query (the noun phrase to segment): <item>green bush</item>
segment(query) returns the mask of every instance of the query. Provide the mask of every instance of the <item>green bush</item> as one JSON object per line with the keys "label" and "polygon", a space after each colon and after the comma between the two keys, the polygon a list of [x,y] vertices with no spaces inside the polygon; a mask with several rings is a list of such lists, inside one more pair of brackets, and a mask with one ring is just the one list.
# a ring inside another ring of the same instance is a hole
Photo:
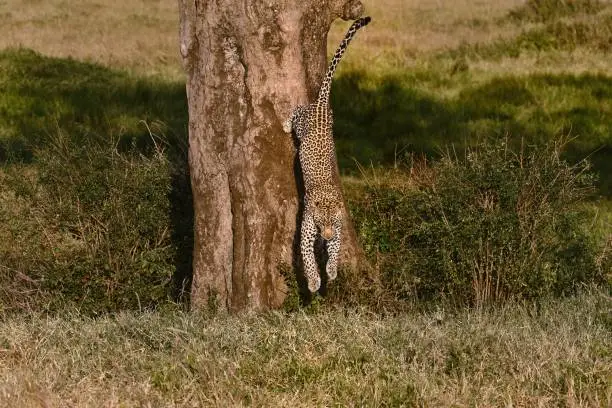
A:
{"label": "green bush", "polygon": [[352,200],[351,206],[359,233],[368,254],[377,261],[383,283],[397,298],[443,299],[460,304],[480,304],[512,298],[533,298],[571,293],[583,283],[602,281],[605,275],[599,246],[584,229],[590,220],[579,204],[592,190],[593,177],[588,171],[588,165],[585,161],[573,166],[560,159],[560,145],[550,145],[544,148],[526,147],[517,152],[510,150],[504,142],[486,142],[460,155],[450,150],[433,166],[412,164],[410,174],[370,174],[365,194]]}
{"label": "green bush", "polygon": [[[75,306],[88,315],[123,309],[135,309],[152,307],[169,298],[175,269],[175,248],[172,244],[170,198],[172,170],[169,162],[160,148],[148,157],[131,149],[120,151],[116,148],[117,140],[92,137],[88,140],[79,140],[59,131],[47,142],[47,148],[35,150],[36,167],[28,178],[25,167],[12,167],[4,181],[7,191],[12,191],[13,214],[0,214],[4,221],[12,224],[12,243],[0,245],[3,268],[2,281],[18,276],[28,276],[21,287],[13,287],[13,295],[26,288],[33,294],[28,308],[52,310]],[[5,292],[0,309],[8,310],[24,308],[23,304],[10,304],[16,299]]]}
{"label": "green bush", "polygon": [[0,53],[0,310],[55,310],[73,306],[89,314],[113,310],[153,307],[171,295],[175,300],[190,278],[193,220],[186,155],[186,101],[184,84],[157,77],[137,77],[129,73],[71,59],[47,57],[26,49],[7,49]]}

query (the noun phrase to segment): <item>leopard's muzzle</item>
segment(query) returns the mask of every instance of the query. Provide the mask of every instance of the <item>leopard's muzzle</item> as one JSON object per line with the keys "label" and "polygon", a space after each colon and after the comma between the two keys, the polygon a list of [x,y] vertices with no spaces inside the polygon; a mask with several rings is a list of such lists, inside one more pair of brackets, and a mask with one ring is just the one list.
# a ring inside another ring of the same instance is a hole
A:
{"label": "leopard's muzzle", "polygon": [[333,228],[330,226],[324,226],[321,231],[321,236],[326,240],[330,240],[333,236],[334,235]]}

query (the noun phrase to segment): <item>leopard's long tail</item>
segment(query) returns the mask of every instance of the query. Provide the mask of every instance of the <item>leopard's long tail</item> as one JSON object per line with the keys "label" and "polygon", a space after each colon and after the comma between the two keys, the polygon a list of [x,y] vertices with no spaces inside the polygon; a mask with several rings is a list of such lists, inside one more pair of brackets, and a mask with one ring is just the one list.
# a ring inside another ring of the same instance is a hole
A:
{"label": "leopard's long tail", "polygon": [[368,24],[372,19],[368,16],[355,20],[347,32],[336,51],[327,71],[325,78],[321,86],[318,97],[318,103],[319,105],[328,103],[332,79],[338,65],[350,42],[357,31]]}

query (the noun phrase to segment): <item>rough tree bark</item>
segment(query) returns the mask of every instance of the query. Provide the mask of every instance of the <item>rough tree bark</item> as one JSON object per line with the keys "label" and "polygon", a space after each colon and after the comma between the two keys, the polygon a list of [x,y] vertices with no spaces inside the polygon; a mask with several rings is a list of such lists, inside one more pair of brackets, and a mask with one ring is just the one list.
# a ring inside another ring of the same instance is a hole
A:
{"label": "rough tree bark", "polygon": [[[300,198],[300,176],[295,169],[296,152],[292,138],[283,132],[282,124],[295,106],[314,100],[327,65],[326,40],[330,25],[335,18],[355,19],[362,13],[363,5],[356,0],[179,0],[180,18],[180,49],[187,78],[187,91],[189,110],[189,159],[195,214],[193,277],[191,302],[194,309],[211,305],[231,311],[247,309],[261,310],[280,306],[285,297],[286,286],[280,272],[281,265],[295,265],[299,255],[295,244]],[[352,268],[363,260],[352,225],[347,225],[341,259]]]}

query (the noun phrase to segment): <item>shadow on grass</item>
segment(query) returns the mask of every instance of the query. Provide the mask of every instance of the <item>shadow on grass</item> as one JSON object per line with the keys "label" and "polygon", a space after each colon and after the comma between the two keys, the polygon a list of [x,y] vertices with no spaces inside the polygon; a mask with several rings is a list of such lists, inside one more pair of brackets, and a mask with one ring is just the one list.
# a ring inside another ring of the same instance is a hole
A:
{"label": "shadow on grass", "polygon": [[534,75],[522,77],[509,76],[494,79],[484,84],[465,88],[455,98],[443,98],[413,88],[402,76],[389,76],[379,79],[368,78],[367,74],[356,72],[339,76],[332,91],[332,104],[336,120],[334,126],[340,165],[344,171],[355,170],[355,161],[363,164],[388,165],[405,162],[406,156],[416,152],[434,156],[451,144],[459,149],[487,138],[509,138],[512,143],[544,143],[564,134],[576,138],[567,146],[566,159],[573,161],[589,157],[600,177],[600,192],[606,195],[612,194],[612,112],[608,101],[612,96],[612,78],[601,75]]}
{"label": "shadow on grass", "polygon": [[0,52],[0,147],[0,160],[31,160],[33,149],[45,143],[49,134],[54,132],[58,127],[76,137],[80,137],[85,144],[92,134],[102,137],[115,136],[123,147],[135,146],[145,153],[153,147],[152,139],[145,123],[157,125],[157,130],[162,132],[172,154],[182,154],[185,149],[187,115],[184,83],[165,81],[153,78],[143,79],[97,65],[81,62],[71,59],[49,58],[28,50],[20,49]]}
{"label": "shadow on grass", "polygon": [[193,239],[193,211],[187,161],[187,106],[184,83],[151,78],[139,78],[94,64],[65,59],[44,57],[30,50],[19,49],[0,51],[0,163],[23,162],[35,162],[36,151],[50,147],[59,131],[69,135],[72,144],[86,149],[103,140],[106,145],[115,144],[118,151],[135,152],[149,157],[155,153],[157,145],[163,148],[171,162],[172,182],[169,195],[171,212],[172,242],[176,250],[175,273],[173,277],[174,297],[179,298],[189,293]]}

